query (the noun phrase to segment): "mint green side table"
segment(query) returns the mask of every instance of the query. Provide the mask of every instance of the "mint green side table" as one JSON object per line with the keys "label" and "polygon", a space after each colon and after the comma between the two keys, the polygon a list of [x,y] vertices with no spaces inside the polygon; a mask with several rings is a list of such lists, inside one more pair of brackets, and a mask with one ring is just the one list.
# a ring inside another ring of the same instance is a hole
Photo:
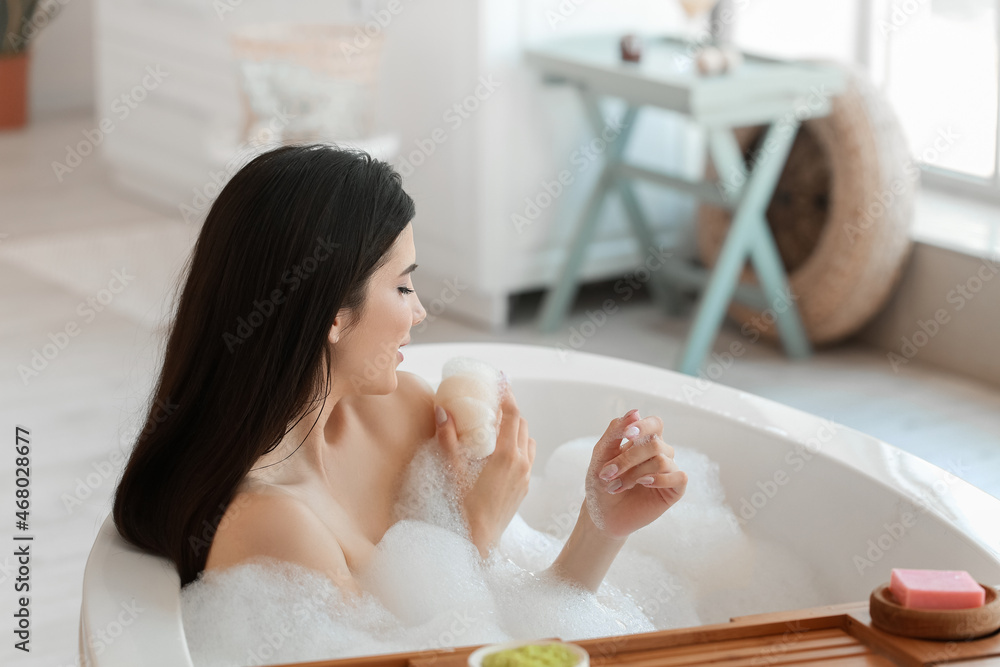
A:
{"label": "mint green side table", "polygon": [[[733,210],[732,223],[712,272],[678,260],[667,261],[649,280],[651,293],[667,312],[678,313],[681,288],[699,288],[701,293],[690,332],[676,369],[693,376],[701,368],[721,325],[730,301],[736,299],[762,311],[770,304],[790,302],[788,280],[764,214],[802,120],[829,114],[832,97],[842,91],[847,82],[842,70],[834,65],[788,62],[746,54],[744,63],[732,72],[711,76],[698,75],[687,43],[668,36],[644,36],[642,58],[639,64],[620,60],[619,35],[588,35],[562,39],[525,50],[526,61],[540,71],[546,82],[574,85],[579,92],[588,121],[596,137],[612,129],[601,173],[588,196],[558,280],[545,296],[540,322],[541,331],[552,332],[561,326],[577,292],[577,277],[598,223],[598,214],[605,197],[615,191],[621,199],[633,234],[646,253],[656,248],[655,235],[635,196],[633,181],[643,180],[692,194],[700,200]],[[708,150],[719,179],[697,181],[626,163],[622,157],[639,108],[649,105],[682,114],[705,128]],[[795,358],[807,357],[812,350],[797,310],[792,302],[787,308],[776,309],[778,332],[788,356]],[[732,129],[750,125],[768,125],[759,149],[748,166]],[[627,105],[620,127],[607,124],[598,105],[602,96],[623,99]],[[752,263],[762,287],[739,285],[740,272],[748,259]]]}

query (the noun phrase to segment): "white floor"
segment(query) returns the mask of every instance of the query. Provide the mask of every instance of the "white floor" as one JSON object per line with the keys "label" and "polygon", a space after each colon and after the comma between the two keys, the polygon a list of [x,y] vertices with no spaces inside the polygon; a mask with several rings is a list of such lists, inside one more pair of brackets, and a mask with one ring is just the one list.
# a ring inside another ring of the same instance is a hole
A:
{"label": "white floor", "polygon": [[[31,433],[31,496],[30,533],[35,536],[31,569],[32,650],[29,656],[11,649],[10,621],[4,622],[0,664],[61,666],[77,664],[77,628],[83,567],[97,528],[109,510],[112,491],[157,366],[163,319],[172,295],[171,288],[198,230],[168,212],[153,209],[111,188],[99,158],[91,155],[59,183],[50,166],[89,123],[87,118],[69,117],[35,124],[26,132],[0,134],[0,362],[0,411],[7,455],[0,458],[3,506],[13,508],[14,426],[26,427]],[[1000,497],[1000,390],[913,362],[894,373],[882,351],[849,346],[824,351],[805,362],[789,362],[773,347],[758,343],[717,376],[718,381],[840,422],[919,455]],[[592,335],[580,349],[670,367],[690,322],[668,319],[638,296]],[[562,334],[541,336],[535,329],[536,294],[520,299],[510,329],[498,336],[440,315],[412,339],[414,343],[483,340],[569,346],[570,328],[610,294],[604,285],[583,292],[571,321]],[[7,620],[14,608],[12,547],[0,559],[0,609]],[[48,365],[37,375],[23,379],[17,370],[50,343]],[[106,304],[89,307],[86,300],[104,297],[116,270],[128,284]],[[740,337],[730,328],[718,339],[718,351]],[[75,322],[76,336],[58,335]]]}

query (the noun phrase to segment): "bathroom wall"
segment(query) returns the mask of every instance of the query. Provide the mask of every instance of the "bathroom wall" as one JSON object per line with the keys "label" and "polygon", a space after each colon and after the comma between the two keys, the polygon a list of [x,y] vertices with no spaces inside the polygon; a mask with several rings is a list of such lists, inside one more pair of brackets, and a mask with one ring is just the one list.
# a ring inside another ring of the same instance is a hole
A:
{"label": "bathroom wall", "polygon": [[59,15],[49,24],[43,27],[33,42],[29,77],[29,119],[36,119],[67,112],[92,109],[94,104],[93,31],[93,0],[58,0],[62,7]]}
{"label": "bathroom wall", "polygon": [[1000,356],[996,352],[1000,306],[1000,255],[980,257],[930,244],[916,243],[900,278],[898,286],[885,308],[858,336],[867,343],[885,350],[885,363],[897,373],[913,363],[930,363],[1000,387]]}

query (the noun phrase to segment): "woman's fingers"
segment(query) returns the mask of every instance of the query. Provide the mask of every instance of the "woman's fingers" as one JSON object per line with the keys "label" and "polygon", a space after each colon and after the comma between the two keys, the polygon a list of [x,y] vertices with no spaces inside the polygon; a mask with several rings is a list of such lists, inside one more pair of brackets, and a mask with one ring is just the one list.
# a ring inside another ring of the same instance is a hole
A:
{"label": "woman's fingers", "polygon": [[650,415],[637,421],[632,425],[639,428],[639,434],[633,437],[638,438],[644,435],[655,434],[662,436],[663,424],[662,420],[657,415]]}
{"label": "woman's fingers", "polygon": [[688,476],[686,472],[682,470],[677,470],[670,473],[666,473],[652,476],[654,478],[653,482],[642,484],[649,488],[669,488],[678,490],[681,495],[684,491],[688,482]]}
{"label": "woman's fingers", "polygon": [[639,419],[631,424],[622,434],[625,440],[620,443],[619,450],[623,451],[631,447],[634,442],[652,434],[662,435],[663,424],[661,419],[654,415]]}
{"label": "woman's fingers", "polygon": [[502,391],[500,395],[500,403],[499,408],[504,413],[513,412],[517,412],[518,408],[512,391],[510,385],[505,383],[502,387]]}
{"label": "woman's fingers", "polygon": [[439,405],[435,407],[436,432],[439,442],[452,452],[456,449],[457,441],[457,434],[454,420],[448,413],[444,407]]}
{"label": "woman's fingers", "polygon": [[529,469],[533,461],[534,457],[535,442],[529,435],[529,430],[527,421],[524,417],[520,417],[519,420],[516,451],[519,459],[527,463]]}
{"label": "woman's fingers", "polygon": [[658,453],[607,483],[608,490],[612,493],[619,493],[630,489],[638,485],[654,488],[669,488],[684,487],[687,482],[687,474],[679,468],[674,460],[663,452]]}
{"label": "woman's fingers", "polygon": [[[608,490],[612,494],[619,494],[636,487],[670,489],[675,490],[679,496],[683,495],[686,489],[686,485],[688,480],[686,471],[681,470],[677,470],[672,472],[647,475],[639,479],[649,481],[640,483],[628,483],[622,482],[621,486],[616,486],[614,490]],[[620,480],[613,480],[609,487],[617,484]]]}
{"label": "woman's fingers", "polygon": [[638,410],[633,409],[623,415],[610,421],[604,433],[596,444],[592,456],[591,467],[598,466],[603,467],[603,462],[607,462],[619,454],[622,450],[621,445],[626,431],[641,420],[638,415]]}
{"label": "woman's fingers", "polygon": [[527,431],[526,427],[522,428],[522,422],[527,423],[521,415],[508,386],[501,400],[501,418],[498,430],[497,450],[513,453],[522,444],[520,431],[524,429],[526,437]]}
{"label": "woman's fingers", "polygon": [[443,406],[436,406],[435,410],[436,432],[437,440],[444,450],[449,459],[454,462],[460,458],[463,454],[468,455],[468,450],[460,446],[454,419]]}
{"label": "woman's fingers", "polygon": [[527,460],[529,466],[533,462],[536,444],[534,440],[530,438],[527,420],[521,415],[509,383],[504,381],[501,386],[502,392],[498,408],[498,414],[499,420],[497,432],[497,440],[495,452],[501,455],[495,458],[513,460],[519,456]]}
{"label": "woman's fingers", "polygon": [[536,444],[534,439],[527,436],[528,430],[526,422],[522,430],[525,436],[525,443],[521,451],[526,462],[529,475],[531,470],[535,456]]}
{"label": "woman's fingers", "polygon": [[658,432],[647,430],[648,420],[654,420],[660,424],[659,417],[646,417],[632,425],[639,428],[639,434],[626,436],[631,441],[625,444],[624,449],[621,453],[606,461],[598,472],[600,479],[607,481],[617,478],[632,468],[661,453],[672,459],[675,450],[669,445],[664,443]]}

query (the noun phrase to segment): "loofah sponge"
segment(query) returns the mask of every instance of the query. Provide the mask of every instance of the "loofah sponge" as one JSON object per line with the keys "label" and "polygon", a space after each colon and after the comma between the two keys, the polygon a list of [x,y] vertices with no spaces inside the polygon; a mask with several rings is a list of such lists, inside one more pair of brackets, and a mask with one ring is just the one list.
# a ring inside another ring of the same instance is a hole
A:
{"label": "loofah sponge", "polygon": [[455,357],[445,363],[442,372],[442,380],[436,391],[435,405],[440,405],[453,416],[459,441],[476,458],[482,458],[491,454],[495,448],[499,425],[497,419],[500,398],[502,394],[504,381],[499,371],[487,363],[471,357]]}

